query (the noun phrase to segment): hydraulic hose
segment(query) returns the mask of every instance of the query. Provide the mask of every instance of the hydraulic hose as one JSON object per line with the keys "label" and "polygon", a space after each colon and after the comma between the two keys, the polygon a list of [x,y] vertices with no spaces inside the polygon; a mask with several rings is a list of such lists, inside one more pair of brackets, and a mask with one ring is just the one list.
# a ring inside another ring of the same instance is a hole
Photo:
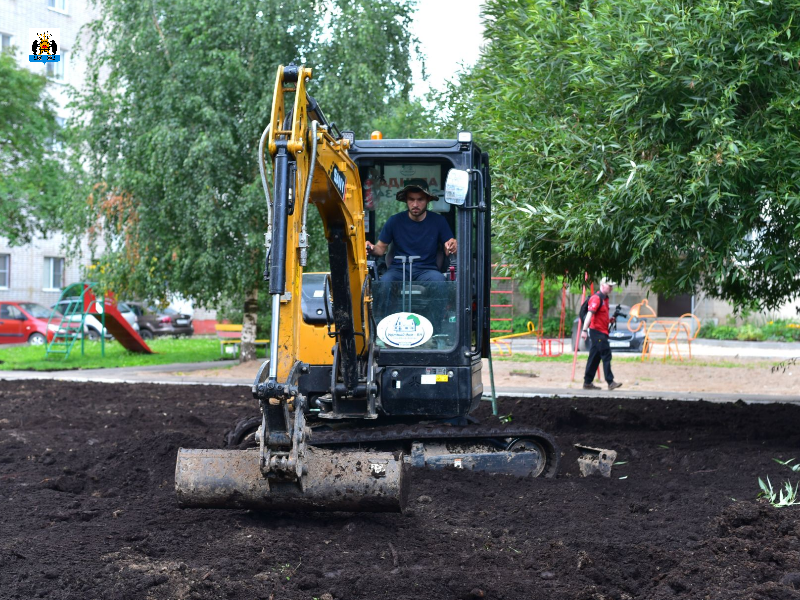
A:
{"label": "hydraulic hose", "polygon": [[260,139],[258,154],[258,163],[261,179],[267,202],[267,231],[265,235],[265,246],[266,250],[265,261],[265,278],[268,273],[268,268],[270,257],[272,238],[272,199],[270,195],[269,187],[266,176],[265,161],[264,153],[266,142],[271,126],[270,123],[265,129]]}

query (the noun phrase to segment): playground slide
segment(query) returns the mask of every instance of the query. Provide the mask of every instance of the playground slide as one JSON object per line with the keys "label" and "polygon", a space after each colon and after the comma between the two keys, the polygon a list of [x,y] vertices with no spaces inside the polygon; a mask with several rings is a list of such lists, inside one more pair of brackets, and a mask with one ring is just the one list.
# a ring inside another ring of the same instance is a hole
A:
{"label": "playground slide", "polygon": [[104,302],[98,302],[92,290],[88,288],[84,295],[84,312],[94,314],[98,319],[102,319],[102,313],[105,312],[105,326],[109,333],[124,347],[129,351],[141,353],[153,353],[153,352],[117,309],[115,300],[111,294],[107,295]]}

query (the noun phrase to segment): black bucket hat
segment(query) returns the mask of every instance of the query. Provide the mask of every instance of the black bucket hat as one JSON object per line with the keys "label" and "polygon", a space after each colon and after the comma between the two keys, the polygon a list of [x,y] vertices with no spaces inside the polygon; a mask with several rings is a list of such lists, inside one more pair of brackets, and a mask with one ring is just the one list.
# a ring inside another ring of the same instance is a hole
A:
{"label": "black bucket hat", "polygon": [[406,194],[410,191],[421,192],[427,196],[428,201],[437,199],[432,195],[429,192],[428,184],[426,180],[421,178],[407,180],[405,187],[396,193],[396,199],[399,201],[406,202]]}

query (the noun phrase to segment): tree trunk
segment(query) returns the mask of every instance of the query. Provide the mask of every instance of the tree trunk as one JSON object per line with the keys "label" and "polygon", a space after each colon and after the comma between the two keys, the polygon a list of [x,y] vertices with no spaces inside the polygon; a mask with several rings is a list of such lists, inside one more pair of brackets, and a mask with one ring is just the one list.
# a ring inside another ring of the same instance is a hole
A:
{"label": "tree trunk", "polygon": [[255,287],[245,295],[241,342],[240,362],[256,361],[256,348],[254,344],[256,337],[256,330],[258,314],[258,289]]}

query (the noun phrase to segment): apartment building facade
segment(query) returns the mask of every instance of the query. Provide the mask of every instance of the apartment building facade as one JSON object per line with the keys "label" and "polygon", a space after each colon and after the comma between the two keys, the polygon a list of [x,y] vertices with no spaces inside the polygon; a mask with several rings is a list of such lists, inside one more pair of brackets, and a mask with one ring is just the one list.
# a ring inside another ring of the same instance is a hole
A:
{"label": "apartment building facade", "polygon": [[[63,125],[69,117],[68,86],[80,87],[86,75],[86,61],[75,51],[81,27],[95,17],[95,10],[87,0],[0,0],[0,49],[4,52],[12,52],[19,66],[46,75],[48,80],[47,92],[54,101],[58,121]],[[12,247],[7,239],[0,237],[0,300],[22,300],[38,302],[48,306],[57,301],[62,289],[69,284],[82,280],[82,270],[89,265],[88,246],[83,247],[83,259],[70,258],[65,251],[65,239],[60,234],[44,238],[36,238],[28,245]],[[37,32],[56,32],[57,53],[60,57],[58,62],[34,63],[29,60]]]}

